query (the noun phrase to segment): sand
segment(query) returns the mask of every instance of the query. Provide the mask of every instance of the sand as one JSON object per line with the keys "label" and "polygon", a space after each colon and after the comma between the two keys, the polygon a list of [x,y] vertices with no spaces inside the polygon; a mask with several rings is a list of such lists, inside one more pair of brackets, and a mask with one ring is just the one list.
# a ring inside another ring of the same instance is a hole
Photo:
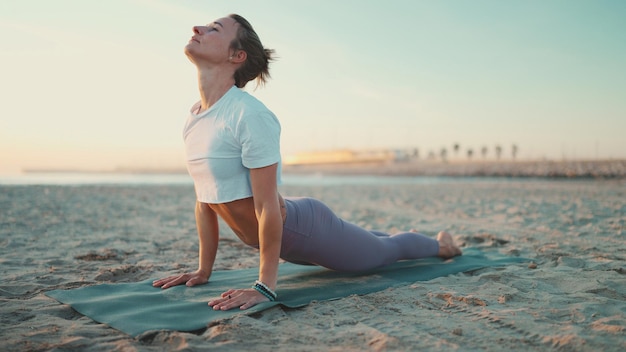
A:
{"label": "sand", "polygon": [[[135,338],[93,321],[43,294],[47,291],[102,283],[133,282],[189,270],[197,265],[197,244],[193,212],[194,198],[192,185],[100,186],[0,186],[0,236],[1,270],[0,297],[2,350],[15,351],[71,350],[92,351],[160,351],[164,350],[261,351],[414,351],[458,350],[463,351],[532,351],[555,350],[580,351],[626,351],[626,234],[626,180],[468,179],[460,178],[436,183],[377,185],[280,186],[283,195],[306,195],[322,199],[343,217],[368,228],[393,231],[414,228],[433,236],[441,229],[449,230],[463,247],[479,247],[485,252],[532,258],[533,264],[516,264],[501,268],[490,268],[328,302],[313,302],[305,308],[291,310],[275,308],[251,316],[240,314],[193,333],[170,331],[150,332]],[[223,224],[216,271],[257,266],[258,253],[239,242]]]}

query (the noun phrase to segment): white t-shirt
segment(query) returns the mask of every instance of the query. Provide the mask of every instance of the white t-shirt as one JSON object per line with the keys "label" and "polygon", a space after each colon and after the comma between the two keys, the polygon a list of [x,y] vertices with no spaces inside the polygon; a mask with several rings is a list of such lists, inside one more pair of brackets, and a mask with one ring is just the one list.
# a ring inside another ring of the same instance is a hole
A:
{"label": "white t-shirt", "polygon": [[265,167],[278,163],[277,183],[280,182],[281,161],[280,148],[280,138],[281,126],[275,115],[261,102],[246,92],[234,86],[207,110],[197,114],[199,102],[192,107],[183,131],[186,150],[187,168],[193,179],[198,201],[206,203],[224,203],[252,196],[249,169]]}

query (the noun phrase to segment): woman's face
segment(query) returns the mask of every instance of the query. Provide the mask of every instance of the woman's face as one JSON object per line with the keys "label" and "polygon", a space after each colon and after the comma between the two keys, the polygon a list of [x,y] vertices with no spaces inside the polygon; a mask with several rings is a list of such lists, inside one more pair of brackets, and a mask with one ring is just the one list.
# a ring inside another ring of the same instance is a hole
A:
{"label": "woman's face", "polygon": [[196,26],[192,29],[194,34],[189,41],[185,48],[186,55],[195,63],[203,61],[214,63],[221,63],[228,61],[233,52],[230,48],[231,43],[236,37],[239,24],[231,17],[227,17],[216,20],[205,26]]}

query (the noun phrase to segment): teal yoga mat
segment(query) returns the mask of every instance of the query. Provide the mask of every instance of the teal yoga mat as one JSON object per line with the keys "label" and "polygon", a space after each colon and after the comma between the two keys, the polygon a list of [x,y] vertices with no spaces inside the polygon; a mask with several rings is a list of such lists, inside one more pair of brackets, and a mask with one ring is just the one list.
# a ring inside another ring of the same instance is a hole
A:
{"label": "teal yoga mat", "polygon": [[70,306],[85,316],[133,336],[139,335],[147,331],[158,330],[195,331],[206,327],[210,322],[243,313],[248,314],[258,312],[277,305],[293,308],[305,306],[310,302],[336,299],[355,294],[365,294],[380,291],[389,287],[398,286],[492,266],[500,266],[527,261],[527,259],[515,257],[486,258],[478,249],[465,249],[464,255],[447,261],[436,258],[400,262],[368,273],[352,274],[341,273],[314,266],[306,266],[284,263],[279,266],[278,301],[263,303],[244,311],[237,309],[225,312],[212,310],[207,304],[209,299],[218,296],[229,288],[243,288],[250,287],[258,277],[258,268],[214,272],[208,284],[194,287],[178,286],[164,290],[152,287],[152,280],[133,283],[103,284],[68,290],[47,291],[46,295]]}

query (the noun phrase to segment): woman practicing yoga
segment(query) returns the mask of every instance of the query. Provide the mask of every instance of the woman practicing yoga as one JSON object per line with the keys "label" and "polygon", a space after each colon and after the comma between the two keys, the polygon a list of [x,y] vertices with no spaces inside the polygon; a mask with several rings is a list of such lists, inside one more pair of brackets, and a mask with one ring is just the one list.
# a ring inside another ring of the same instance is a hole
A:
{"label": "woman practicing yoga", "polygon": [[256,79],[258,84],[264,84],[269,77],[269,63],[272,59],[273,50],[265,49],[251,25],[242,17],[234,14],[203,26],[193,27],[193,35],[185,48],[186,56],[197,66],[200,100],[192,107],[184,129],[184,137],[188,170],[193,179],[197,198],[195,213],[199,244],[199,270],[154,281],[154,287],[167,288],[182,284],[189,286],[207,283],[215,261],[219,238],[218,217],[222,219],[244,243],[260,250],[259,278],[250,287],[231,289],[208,303],[214,310],[246,309],[265,301],[277,299],[276,293],[279,258],[293,263],[318,265],[339,271],[363,271],[387,265],[402,260],[437,256],[447,258],[462,254],[450,235],[442,230],[435,239],[413,232],[407,232],[391,235],[364,229],[339,218],[323,203],[311,198],[284,198],[278,193],[277,186],[280,175],[280,125],[275,115],[259,101],[241,89],[249,82]]}

